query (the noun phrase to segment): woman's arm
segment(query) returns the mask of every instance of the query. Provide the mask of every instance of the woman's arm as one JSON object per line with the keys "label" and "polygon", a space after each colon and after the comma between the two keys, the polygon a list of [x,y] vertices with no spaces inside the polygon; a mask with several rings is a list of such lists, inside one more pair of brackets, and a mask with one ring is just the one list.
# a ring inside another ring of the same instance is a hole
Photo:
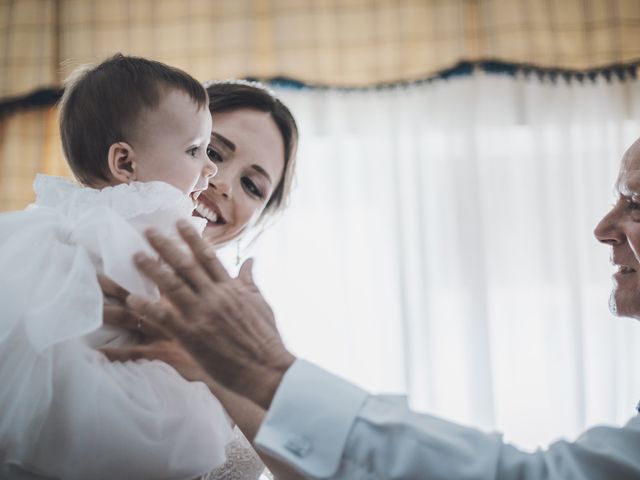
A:
{"label": "woman's arm", "polygon": [[[133,332],[139,337],[140,343],[134,346],[116,349],[101,349],[112,361],[122,361],[134,359],[158,359],[170,365],[187,380],[204,382],[213,394],[221,403],[229,415],[252,445],[258,430],[266,415],[265,410],[246,398],[224,387],[207,375],[201,367],[176,341],[154,326],[158,319],[152,318],[153,312],[142,318],[126,305],[127,291],[105,277],[100,277],[100,282],[105,296],[112,299],[115,303],[105,304],[103,314],[104,322]],[[305,478],[290,467],[264,453],[257,451],[261,459],[278,480],[295,480]]]}
{"label": "woman's arm", "polygon": [[[258,430],[267,413],[260,407],[246,398],[223,387],[209,377],[207,384],[212,392],[225,408],[227,412],[235,422],[244,435],[250,440],[255,450],[254,440]],[[296,480],[305,478],[292,468],[260,451],[256,449],[258,454],[277,480]]]}

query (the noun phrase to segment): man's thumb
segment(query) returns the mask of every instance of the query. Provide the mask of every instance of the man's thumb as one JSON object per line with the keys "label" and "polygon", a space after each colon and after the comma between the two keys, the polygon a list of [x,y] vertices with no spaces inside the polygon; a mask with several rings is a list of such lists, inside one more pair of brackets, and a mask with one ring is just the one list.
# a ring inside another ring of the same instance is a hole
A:
{"label": "man's thumb", "polygon": [[248,258],[250,259],[245,260],[241,266],[238,276],[239,279],[245,282],[253,284],[254,283],[252,271],[254,260],[253,258]]}

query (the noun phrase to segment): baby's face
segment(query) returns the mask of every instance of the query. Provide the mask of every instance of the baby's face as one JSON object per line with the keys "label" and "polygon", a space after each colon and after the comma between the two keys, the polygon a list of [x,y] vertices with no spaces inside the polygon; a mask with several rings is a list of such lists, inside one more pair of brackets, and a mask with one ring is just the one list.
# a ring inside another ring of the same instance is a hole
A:
{"label": "baby's face", "polygon": [[195,200],[201,191],[208,187],[208,179],[216,173],[217,169],[207,154],[212,125],[211,116],[207,108],[199,109],[193,100],[184,92],[172,89],[164,98],[156,109],[145,112],[140,120],[133,149],[133,160],[135,164],[135,181],[163,181],[174,186]]}

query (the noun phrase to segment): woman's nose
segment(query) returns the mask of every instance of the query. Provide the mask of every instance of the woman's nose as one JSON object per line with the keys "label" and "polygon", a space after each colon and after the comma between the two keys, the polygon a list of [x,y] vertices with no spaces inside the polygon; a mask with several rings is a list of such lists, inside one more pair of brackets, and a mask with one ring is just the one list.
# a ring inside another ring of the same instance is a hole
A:
{"label": "woman's nose", "polygon": [[621,244],[624,240],[624,235],[619,226],[619,213],[616,205],[604,216],[596,226],[594,230],[594,234],[598,241],[611,245]]}
{"label": "woman's nose", "polygon": [[210,182],[210,188],[217,194],[225,198],[231,198],[232,188],[229,182],[221,178],[214,177]]}

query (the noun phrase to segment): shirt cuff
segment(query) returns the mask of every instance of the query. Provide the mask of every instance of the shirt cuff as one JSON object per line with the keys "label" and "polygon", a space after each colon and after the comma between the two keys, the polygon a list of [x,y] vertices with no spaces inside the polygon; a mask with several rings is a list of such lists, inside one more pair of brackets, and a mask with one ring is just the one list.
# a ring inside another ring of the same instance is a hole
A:
{"label": "shirt cuff", "polygon": [[297,360],[286,373],[274,397],[269,411],[256,436],[255,443],[258,448],[298,469],[306,475],[318,478],[326,478],[335,474],[339,466],[349,433],[358,413],[368,396],[367,392],[336,376],[304,360]]}

